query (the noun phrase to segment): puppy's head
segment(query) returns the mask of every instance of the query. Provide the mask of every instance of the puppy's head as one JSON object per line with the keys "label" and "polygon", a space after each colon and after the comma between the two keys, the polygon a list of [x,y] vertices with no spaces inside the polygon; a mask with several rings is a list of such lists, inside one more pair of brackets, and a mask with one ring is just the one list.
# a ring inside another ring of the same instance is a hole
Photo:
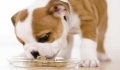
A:
{"label": "puppy's head", "polygon": [[33,58],[35,58],[40,55],[43,56],[47,56],[45,57],[50,58],[57,54],[61,47],[65,47],[67,45],[66,38],[69,29],[68,28],[67,19],[66,17],[69,13],[69,5],[67,3],[57,0],[52,0],[48,2],[43,6],[39,5],[39,1],[41,3],[39,0],[37,3],[35,3],[31,6],[26,9],[23,10],[18,12],[14,15],[13,15],[11,19],[12,19],[13,24],[15,28],[15,33],[17,38],[24,46],[24,48],[28,57]]}

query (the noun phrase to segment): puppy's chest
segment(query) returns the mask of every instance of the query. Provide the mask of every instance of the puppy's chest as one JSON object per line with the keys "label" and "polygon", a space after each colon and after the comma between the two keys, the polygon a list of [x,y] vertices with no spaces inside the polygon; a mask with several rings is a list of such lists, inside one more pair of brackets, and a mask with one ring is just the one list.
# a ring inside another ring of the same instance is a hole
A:
{"label": "puppy's chest", "polygon": [[67,20],[68,23],[69,29],[69,34],[75,34],[80,32],[80,20],[77,14],[73,11],[74,12],[71,12],[68,18],[68,22]]}
{"label": "puppy's chest", "polygon": [[70,12],[68,16],[67,15],[67,20],[69,28],[69,34],[75,34],[80,32],[80,19],[78,15],[79,14],[76,14],[71,5],[68,1],[69,0],[62,0],[65,1],[69,4],[70,8]]}

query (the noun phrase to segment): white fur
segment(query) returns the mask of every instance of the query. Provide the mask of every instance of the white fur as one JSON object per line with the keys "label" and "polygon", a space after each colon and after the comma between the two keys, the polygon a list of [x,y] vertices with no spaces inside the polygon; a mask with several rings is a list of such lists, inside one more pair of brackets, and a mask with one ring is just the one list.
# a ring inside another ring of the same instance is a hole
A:
{"label": "white fur", "polygon": [[18,22],[16,26],[16,35],[22,40],[26,43],[35,42],[35,40],[33,36],[32,35],[32,30],[30,22],[31,23],[29,20],[30,18],[29,17],[23,22]]}
{"label": "white fur", "polygon": [[83,67],[90,66],[92,67],[99,66],[99,62],[97,58],[97,51],[96,53],[97,46],[97,42],[90,40],[92,39],[87,39],[83,38],[81,44],[81,61],[80,66],[85,66]]}

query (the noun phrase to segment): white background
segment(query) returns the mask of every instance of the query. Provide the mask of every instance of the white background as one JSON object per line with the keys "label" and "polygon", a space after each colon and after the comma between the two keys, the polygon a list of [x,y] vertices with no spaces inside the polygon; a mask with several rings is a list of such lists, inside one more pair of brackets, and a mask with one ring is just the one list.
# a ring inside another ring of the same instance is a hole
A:
{"label": "white background", "polygon": [[[17,54],[22,51],[22,46],[17,40],[15,36],[14,29],[13,24],[12,26],[11,19],[10,21],[12,15],[14,14],[18,11],[22,9],[31,4],[34,0],[0,0],[0,57],[4,57],[11,56],[14,54]],[[107,0],[108,2],[108,15],[109,19],[108,24],[108,29],[106,34],[105,47],[110,50],[107,50],[108,54],[111,58],[116,58],[109,55],[110,53],[113,54],[117,56],[119,54],[120,57],[120,0]],[[78,56],[79,54],[78,49],[79,45],[79,41],[81,40],[78,40],[78,36],[75,36],[75,45],[73,46],[76,46],[75,50],[73,54],[74,57],[80,57]]]}

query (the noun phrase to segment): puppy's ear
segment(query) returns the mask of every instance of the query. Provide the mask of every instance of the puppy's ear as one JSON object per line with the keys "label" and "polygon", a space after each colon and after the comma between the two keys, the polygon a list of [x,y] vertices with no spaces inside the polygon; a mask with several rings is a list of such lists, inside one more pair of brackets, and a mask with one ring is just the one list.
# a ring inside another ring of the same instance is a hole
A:
{"label": "puppy's ear", "polygon": [[57,0],[51,0],[47,6],[48,8],[49,6],[49,13],[56,17],[62,17],[67,15],[70,11],[69,4],[65,2]]}
{"label": "puppy's ear", "polygon": [[15,26],[15,25],[18,21],[22,21],[21,22],[25,20],[28,15],[27,9],[25,9],[23,10],[18,12],[11,17],[11,20],[14,26]]}
{"label": "puppy's ear", "polygon": [[15,27],[16,20],[18,19],[16,19],[19,13],[18,11],[17,13],[12,16],[11,19],[12,22]]}

